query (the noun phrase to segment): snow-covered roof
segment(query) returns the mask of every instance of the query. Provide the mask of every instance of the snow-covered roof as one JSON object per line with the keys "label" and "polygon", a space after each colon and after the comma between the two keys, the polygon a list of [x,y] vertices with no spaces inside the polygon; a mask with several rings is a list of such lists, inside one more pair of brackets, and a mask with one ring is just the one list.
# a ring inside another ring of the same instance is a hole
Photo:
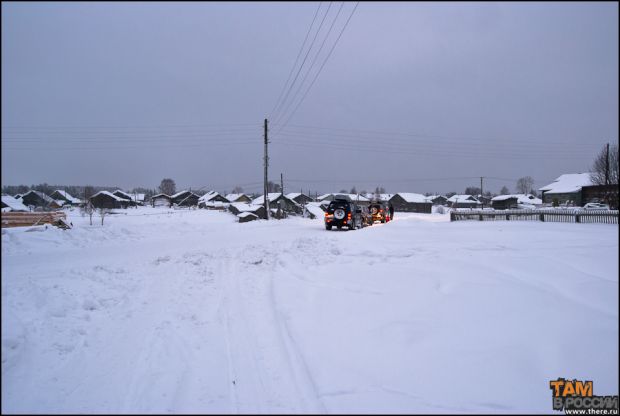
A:
{"label": "snow-covered roof", "polygon": [[449,202],[459,202],[480,203],[476,198],[471,195],[454,195],[449,198],[448,199]]}
{"label": "snow-covered roof", "polygon": [[305,209],[317,218],[321,218],[324,216],[324,212],[322,208],[321,207],[319,202],[308,202],[310,203],[306,204]]}
{"label": "snow-covered roof", "polygon": [[209,191],[198,199],[199,202],[206,202],[221,194],[215,191]]}
{"label": "snow-covered roof", "polygon": [[359,194],[337,193],[329,193],[319,196],[317,199],[320,201],[330,197],[345,196],[349,197],[351,201],[358,202],[356,201],[363,202],[369,202],[369,199],[363,195]]}
{"label": "snow-covered roof", "polygon": [[517,202],[521,204],[530,204],[535,205],[543,203],[542,200],[532,195],[520,194],[509,194],[507,195],[499,195],[492,198],[491,201],[503,201],[509,199],[517,199]]}
{"label": "snow-covered roof", "polygon": [[241,212],[255,211],[263,207],[262,205],[253,204],[241,203],[232,203],[231,205]]}
{"label": "snow-covered roof", "polygon": [[194,193],[188,190],[183,190],[169,197],[173,199],[174,199],[186,193],[190,193],[194,195],[195,195]]}
{"label": "snow-covered roof", "polygon": [[28,194],[33,193],[37,195],[41,198],[46,202],[48,203],[48,204],[53,202],[54,200],[50,197],[44,193],[39,191],[34,190],[30,190],[30,191],[24,194],[23,193],[22,199],[28,195]]}
{"label": "snow-covered roof", "polygon": [[230,204],[225,202],[219,201],[203,201],[203,204],[207,207],[221,207],[219,208],[225,207],[229,205]]}
{"label": "snow-covered roof", "polygon": [[63,190],[56,190],[51,194],[58,193],[67,200],[72,203],[77,204],[81,203],[82,201],[79,199],[74,197],[67,192]]}
{"label": "snow-covered roof", "polygon": [[131,196],[125,192],[121,190],[116,190],[112,193],[115,194],[121,194],[116,196],[118,196],[123,199],[132,200],[134,199]]}
{"label": "snow-covered roof", "polygon": [[108,196],[120,202],[126,202],[126,199],[118,197],[118,196],[108,191],[100,191],[90,197],[92,198],[91,199],[101,194],[104,195]]}
{"label": "snow-covered roof", "polygon": [[258,218],[259,217],[251,212],[242,212],[236,215],[238,216],[236,217],[243,218],[250,216]]}
{"label": "snow-covered roof", "polygon": [[160,197],[164,197],[170,199],[171,197],[169,195],[162,193],[154,195],[150,198],[152,199]]}
{"label": "snow-covered roof", "polygon": [[395,195],[393,194],[389,194],[385,193],[379,194],[378,195],[374,193],[367,193],[363,195],[363,196],[369,200],[373,200],[388,201]]}
{"label": "snow-covered roof", "polygon": [[[274,193],[268,193],[268,198],[270,202],[275,200],[281,196],[282,194],[278,192]],[[264,195],[261,195],[253,200],[252,203],[253,204],[263,204],[264,202]]]}
{"label": "snow-covered roof", "polygon": [[549,194],[560,193],[570,193],[579,192],[583,186],[588,186],[593,185],[591,180],[590,173],[579,173],[575,174],[563,174],[550,184],[538,189],[541,191],[545,191]]}
{"label": "snow-covered roof", "polygon": [[7,205],[10,210],[13,211],[29,211],[28,207],[27,207],[22,203],[20,199],[17,199],[12,196],[8,195],[2,195],[1,198],[3,204]]}
{"label": "snow-covered roof", "polygon": [[225,197],[228,201],[233,202],[243,196],[247,196],[243,193],[229,193],[231,194],[227,194]]}
{"label": "snow-covered roof", "polygon": [[428,202],[425,196],[421,194],[413,193],[398,193],[396,194],[403,198],[406,202],[413,203],[424,203]]}

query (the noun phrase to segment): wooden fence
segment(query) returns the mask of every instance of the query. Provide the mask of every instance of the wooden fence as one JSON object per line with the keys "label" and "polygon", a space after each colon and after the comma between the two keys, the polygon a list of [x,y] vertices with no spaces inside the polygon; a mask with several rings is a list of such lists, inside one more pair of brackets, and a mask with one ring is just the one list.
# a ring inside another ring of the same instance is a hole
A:
{"label": "wooden fence", "polygon": [[58,211],[54,211],[50,212],[1,212],[1,228],[12,227],[18,227],[48,224],[54,225],[64,229],[71,228],[66,219],[66,213]]}
{"label": "wooden fence", "polygon": [[597,223],[618,224],[618,210],[565,210],[557,209],[551,210],[535,209],[527,210],[506,210],[486,211],[482,210],[460,211],[452,211],[450,214],[450,221],[474,220],[483,221],[530,221],[553,222],[592,223]]}

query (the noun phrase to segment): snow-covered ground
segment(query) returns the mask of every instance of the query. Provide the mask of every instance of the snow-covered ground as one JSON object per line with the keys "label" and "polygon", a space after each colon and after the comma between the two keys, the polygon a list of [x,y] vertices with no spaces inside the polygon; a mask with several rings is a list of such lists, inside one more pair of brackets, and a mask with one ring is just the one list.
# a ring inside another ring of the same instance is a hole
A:
{"label": "snow-covered ground", "polygon": [[351,232],[325,231],[321,221],[299,218],[238,224],[232,214],[214,211],[174,211],[144,208],[126,210],[127,215],[107,216],[104,227],[72,212],[73,230],[64,231],[52,228],[27,233],[25,228],[2,230],[2,412],[228,412],[337,412],[341,413],[410,412],[552,412],[549,381],[561,377],[594,381],[594,395],[618,394],[618,225],[517,222],[449,222],[448,215],[396,214],[395,221]]}

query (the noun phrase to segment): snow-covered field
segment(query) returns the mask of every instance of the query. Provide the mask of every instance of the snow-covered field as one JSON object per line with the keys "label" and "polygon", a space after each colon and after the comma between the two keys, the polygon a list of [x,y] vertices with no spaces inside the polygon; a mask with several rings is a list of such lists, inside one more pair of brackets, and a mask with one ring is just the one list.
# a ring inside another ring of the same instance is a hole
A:
{"label": "snow-covered field", "polygon": [[88,226],[88,218],[71,215],[75,229],[26,232],[24,228],[2,230],[2,412],[327,412],[352,413],[399,412],[552,412],[549,380],[561,377],[594,381],[594,395],[618,394],[618,225],[521,222],[449,222],[448,215],[397,214],[394,222],[350,232],[325,231],[321,221],[297,218],[237,224],[233,215],[214,211],[175,211],[144,208],[105,218],[105,225]]}

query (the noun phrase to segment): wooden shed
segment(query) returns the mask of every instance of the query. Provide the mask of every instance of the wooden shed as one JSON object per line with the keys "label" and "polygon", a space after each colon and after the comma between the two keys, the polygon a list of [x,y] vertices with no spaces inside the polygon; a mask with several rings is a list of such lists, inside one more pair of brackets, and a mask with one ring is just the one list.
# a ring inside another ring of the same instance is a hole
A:
{"label": "wooden shed", "polygon": [[250,212],[243,212],[239,214],[236,215],[239,219],[239,223],[243,223],[253,221],[259,219],[257,215]]}
{"label": "wooden shed", "polygon": [[228,208],[229,211],[235,215],[245,212],[249,212],[255,214],[258,218],[265,219],[265,212],[264,206],[260,205],[256,205],[241,203],[231,203]]}
{"label": "wooden shed", "polygon": [[24,205],[29,206],[44,208],[55,208],[59,207],[59,203],[55,203],[54,199],[40,191],[31,190],[22,196],[21,200]]}

